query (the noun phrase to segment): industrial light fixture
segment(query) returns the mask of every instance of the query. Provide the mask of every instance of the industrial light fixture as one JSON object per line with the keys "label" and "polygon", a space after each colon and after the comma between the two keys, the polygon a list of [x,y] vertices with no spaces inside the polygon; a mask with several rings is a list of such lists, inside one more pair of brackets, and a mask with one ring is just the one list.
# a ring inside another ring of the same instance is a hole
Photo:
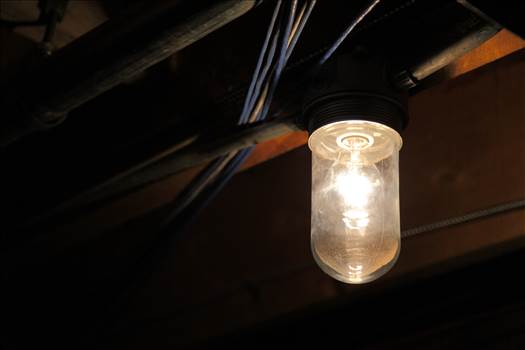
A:
{"label": "industrial light fixture", "polygon": [[387,272],[395,264],[400,250],[399,186],[398,153],[402,145],[400,133],[407,123],[406,100],[404,94],[390,85],[388,66],[385,61],[363,50],[358,50],[352,54],[336,57],[323,66],[314,79],[307,97],[301,122],[310,134],[308,143],[312,153],[311,242],[312,255],[322,270],[332,277],[346,283],[358,284],[375,280]]}

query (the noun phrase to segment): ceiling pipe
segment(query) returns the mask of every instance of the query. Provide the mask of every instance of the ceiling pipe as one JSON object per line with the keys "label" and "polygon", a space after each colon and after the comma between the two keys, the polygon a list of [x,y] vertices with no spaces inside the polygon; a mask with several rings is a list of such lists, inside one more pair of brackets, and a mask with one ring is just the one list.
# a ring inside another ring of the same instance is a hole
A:
{"label": "ceiling pipe", "polygon": [[11,92],[3,97],[4,114],[0,121],[0,149],[30,134],[56,126],[66,118],[69,112],[110,89],[179,51],[252,9],[258,2],[254,0],[197,0],[185,1],[174,0],[146,2],[126,11],[85,35],[61,50],[34,70],[22,77],[18,77],[6,90]]}

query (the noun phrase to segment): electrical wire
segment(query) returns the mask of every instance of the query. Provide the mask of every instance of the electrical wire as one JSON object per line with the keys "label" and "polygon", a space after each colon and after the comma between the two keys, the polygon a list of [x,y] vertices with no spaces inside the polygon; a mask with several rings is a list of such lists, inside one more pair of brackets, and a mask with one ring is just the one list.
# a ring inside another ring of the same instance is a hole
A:
{"label": "electrical wire", "polygon": [[308,5],[308,4],[309,3],[305,2],[294,20],[288,40],[287,47],[289,47],[291,42],[297,31],[302,18],[305,12]]}
{"label": "electrical wire", "polygon": [[[268,112],[259,112],[271,98],[271,91],[268,87],[270,83],[274,90],[284,67],[315,5],[316,1],[306,1],[296,17],[298,0],[294,0],[289,5],[287,15],[283,9],[282,0],[276,3],[270,23],[245,100],[239,120],[239,124],[265,119]],[[202,194],[206,199],[199,200],[204,203],[211,201],[210,197],[214,197],[231,177],[242,162],[250,154],[253,147],[229,154],[230,159],[220,159],[223,169],[214,179],[210,175],[208,188],[205,192],[202,187],[195,187],[199,191],[191,197],[196,198]],[[280,39],[281,44],[277,51],[277,43]],[[177,215],[171,215],[170,221]],[[261,94],[261,88],[264,84],[264,88]],[[279,59],[274,59],[277,54]],[[278,21],[279,13],[282,13]],[[196,207],[192,205],[195,211]],[[181,212],[180,208],[177,212]]]}
{"label": "electrical wire", "polygon": [[290,7],[290,14],[286,23],[285,31],[282,40],[282,46],[276,71],[276,74],[279,74],[283,69],[286,62],[286,53],[288,46],[290,40],[289,39],[291,34],[294,23],[296,10],[297,8],[298,0],[293,0]]}
{"label": "electrical wire", "polygon": [[[282,0],[278,0],[276,4],[266,36],[265,40],[258,59],[255,71],[254,71],[247,95],[245,99],[244,105],[239,122],[243,123],[244,117],[247,112],[248,106],[255,87],[256,83],[259,79],[259,74],[264,57],[269,43],[271,39],[272,34],[278,14],[281,8]],[[274,56],[270,52],[269,57]]]}
{"label": "electrical wire", "polygon": [[[287,21],[280,21],[286,24],[279,55],[279,60],[271,73],[275,71],[275,75],[272,80],[274,90],[280,78],[280,76],[290,56],[315,5],[315,0],[305,2],[296,18],[295,15],[298,1],[294,0],[290,5],[290,11]],[[249,122],[266,119],[267,112],[260,114],[258,112],[265,102],[271,102],[272,96],[268,94],[268,85],[270,81],[269,79],[262,94],[260,94],[260,88],[265,77],[263,73],[256,86],[253,96],[246,96],[252,100],[249,106],[253,111],[248,121]],[[251,153],[252,148],[239,152],[234,159],[245,158]],[[229,179],[233,173],[242,162],[241,161],[236,167],[225,169],[225,173],[232,172],[224,177]],[[270,54],[267,59],[267,63],[263,71],[265,73],[269,70],[272,58]],[[274,54],[273,46],[280,33],[280,29],[276,29],[271,51]],[[255,97],[258,97],[258,103],[254,106]],[[242,115],[243,121],[246,115]]]}
{"label": "electrical wire", "polygon": [[[273,91],[275,91],[275,87],[279,81],[280,75],[297,42],[306,23],[315,5],[316,1],[305,2],[296,19],[295,17],[298,1],[294,0],[291,4],[290,8],[290,12],[283,35],[281,48],[277,65],[272,71],[272,74],[275,69],[275,75],[272,81]],[[266,119],[268,109],[259,115],[259,111],[264,107],[265,103],[270,103],[272,98],[273,92],[268,88],[270,81],[268,79],[262,94],[259,95],[260,90],[264,77],[258,82],[255,96],[260,96],[257,104],[253,106],[255,100],[253,97],[250,106],[251,108],[255,107],[248,121],[252,122]],[[252,148],[243,151],[239,156],[245,158],[251,153]],[[226,178],[229,179],[233,173],[242,162],[237,166],[227,170],[225,172],[231,171]],[[274,38],[275,40],[280,34],[278,29]],[[226,183],[222,182],[221,188]],[[267,63],[272,63],[268,59]],[[269,68],[269,64],[265,68]]]}
{"label": "electrical wire", "polygon": [[264,68],[260,78],[255,85],[255,90],[252,96],[250,97],[249,108],[244,118],[244,122],[250,121],[251,119],[250,117],[252,113],[248,113],[249,111],[253,111],[254,106],[261,94],[261,88],[264,83],[269,72],[273,74],[272,64],[272,60],[275,55],[279,33],[280,33],[280,29],[278,29],[272,41],[272,45],[270,51],[271,56],[269,56],[267,60]]}
{"label": "electrical wire", "polygon": [[263,91],[257,103],[250,116],[249,120],[250,122],[254,122],[258,120],[257,117],[259,116],[268,93],[269,86],[268,82],[265,86]]}
{"label": "electrical wire", "polygon": [[276,88],[285,67],[295,47],[297,42],[301,35],[306,23],[311,15],[312,11],[316,4],[316,0],[312,0],[312,1],[305,3],[300,12],[294,24],[290,33],[290,38],[287,43],[286,51],[284,59],[284,64],[279,71],[277,66],[276,69],[275,76],[272,85],[269,80],[263,91],[265,91],[264,98],[261,98],[262,102],[257,103],[262,105],[262,109],[256,108],[251,118],[253,121],[257,121],[266,119]]}
{"label": "electrical wire", "polygon": [[366,16],[381,0],[373,0],[370,5],[363,10],[350,24],[342,33],[332,45],[324,54],[321,58],[318,64],[320,66],[324,64],[332,55],[342,43],[354,29]]}
{"label": "electrical wire", "polygon": [[[287,15],[283,9],[282,1],[277,2],[264,40],[238,122],[240,124],[254,121],[252,117],[254,108],[258,110],[261,103],[269,99],[265,82],[277,83],[290,51],[290,45],[295,44],[313,7],[310,1],[305,3],[296,20],[295,15],[298,1],[294,0],[290,5]],[[231,153],[214,161],[203,170],[172,203],[172,208],[160,225],[163,230],[170,229],[172,222],[178,223],[178,230],[182,230],[180,217],[184,223],[192,221],[191,217],[195,216],[199,209],[203,207],[220,191],[251,152],[254,147]],[[261,88],[264,84],[265,88],[261,95]],[[276,45],[280,39],[281,45]],[[285,28],[279,28],[286,24]],[[276,61],[275,55],[279,55]]]}
{"label": "electrical wire", "polygon": [[[223,170],[225,174],[234,173],[230,169],[238,164],[248,156],[249,152],[240,151],[230,153],[213,161],[193,179],[191,183],[175,198],[173,208],[161,223],[159,228],[163,229],[169,226],[171,222],[177,218],[195,199],[201,195],[207,186],[212,186],[215,181],[222,187],[221,183],[226,181],[232,176],[219,176]],[[263,45],[260,52],[252,78],[238,122],[238,124],[243,124],[247,122],[247,112],[250,108],[249,103],[253,94],[257,82],[261,79],[260,75],[266,75],[265,68],[262,73],[260,71],[272,36],[277,18],[282,6],[282,1],[280,0],[276,4],[267,31]],[[271,61],[275,51],[273,43],[267,56],[266,61]]]}
{"label": "electrical wire", "polygon": [[256,120],[264,120],[268,112],[272,99],[283,69],[286,63],[286,54],[288,47],[288,39],[291,33],[298,1],[297,0],[293,0],[290,6],[290,14],[284,30],[282,39],[281,48],[279,55],[279,59],[275,70],[275,74],[274,79],[271,80],[269,90],[261,112],[256,118]]}
{"label": "electrical wire", "polygon": [[401,233],[402,238],[406,238],[428,232],[453,226],[473,221],[479,219],[503,213],[522,208],[525,208],[525,199],[506,203],[483,209],[472,212],[456,217],[452,217],[439,221],[404,230]]}
{"label": "electrical wire", "polygon": [[[292,1],[290,8],[290,12],[285,28],[277,65],[271,68],[272,57],[275,52],[275,46],[281,30],[277,29],[267,61],[259,80],[255,85],[252,96],[247,96],[246,100],[250,99],[247,110],[243,110],[244,113],[251,108],[252,112],[247,122],[252,122],[266,119],[268,108],[263,109],[265,103],[270,103],[272,98],[273,92],[269,88],[270,80],[266,81],[265,87],[261,95],[260,89],[269,70],[271,69],[270,76],[275,73],[274,77],[271,81],[274,92],[283,69],[287,62],[317,1],[314,0],[309,2],[305,2],[296,18],[294,18],[297,7],[298,1]],[[213,197],[216,193],[217,194],[241,163],[240,159],[244,159],[251,153],[252,147],[237,154],[232,162],[237,162],[238,165],[225,170],[224,180],[219,182],[219,189],[209,194]],[[247,114],[243,114],[240,119],[244,122]],[[258,97],[258,102],[254,107],[255,97]]]}
{"label": "electrical wire", "polygon": [[[309,18],[316,4],[317,0],[312,0],[308,5],[306,12],[304,16],[300,15],[297,28],[294,25],[295,30],[292,31],[292,39],[288,46],[288,50],[286,54],[286,64],[290,57],[303,30],[305,25]],[[306,6],[306,2],[302,11],[303,12]]]}

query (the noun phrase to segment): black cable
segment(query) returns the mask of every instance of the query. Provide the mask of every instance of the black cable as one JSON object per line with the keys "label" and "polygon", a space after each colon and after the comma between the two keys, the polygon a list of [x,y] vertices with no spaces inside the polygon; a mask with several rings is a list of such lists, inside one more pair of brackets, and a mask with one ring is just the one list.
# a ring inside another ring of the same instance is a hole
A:
{"label": "black cable", "polygon": [[[198,213],[203,208],[217,195],[233,175],[238,168],[253,150],[253,146],[238,152],[230,162],[226,168],[222,171],[220,176],[203,192],[200,200],[195,199],[201,205],[192,205],[191,219],[186,218],[184,226],[188,225]],[[295,34],[290,42],[290,37],[291,29],[294,21],[294,17],[297,5],[297,1],[292,2],[288,19],[282,40],[279,62],[276,68],[275,76],[272,82],[274,82],[274,89],[278,82],[281,74],[289,56],[293,50],[297,41],[300,36],[305,24],[309,17],[315,4],[315,0],[310,2],[307,10],[303,17],[301,18]],[[262,80],[258,81],[256,92],[260,89]],[[260,119],[266,119],[266,114],[259,114]],[[268,96],[266,102],[271,101],[272,96]],[[256,97],[257,93],[252,96]],[[250,108],[253,108],[252,103]]]}
{"label": "black cable", "polygon": [[[290,41],[290,35],[295,16],[298,1],[294,0],[290,5],[289,15],[286,22],[282,21],[286,26],[283,33],[281,46],[277,65],[274,78],[272,80],[274,91],[286,62],[294,47],[315,4],[315,0],[310,3],[307,11],[301,19],[294,37]],[[240,151],[234,155],[232,159],[217,178],[213,180],[202,194],[206,200],[201,200],[202,203],[209,203],[223,187],[250,153],[253,147]],[[267,60],[267,63],[263,70],[263,74],[260,75],[256,84],[251,84],[250,89],[253,95],[247,94],[246,99],[252,98],[252,102],[247,105],[245,100],[245,106],[249,106],[241,117],[239,122],[244,122],[248,112],[253,108],[253,101],[257,98],[266,72],[273,58],[274,51],[271,47]],[[279,8],[280,3],[279,1],[274,12],[262,51],[266,51],[270,38]],[[260,70],[263,54],[261,54],[256,68],[256,73]],[[193,204],[194,211],[192,215],[196,216],[197,212],[205,205],[196,208]],[[273,43],[279,35],[279,30],[276,30]],[[177,216],[171,215],[166,225]],[[268,110],[259,116],[265,118]],[[271,101],[271,93],[265,102]],[[293,44],[290,50],[288,43]],[[257,76],[255,73],[253,79]],[[200,193],[195,196],[199,197]]]}
{"label": "black cable", "polygon": [[312,12],[312,11],[316,4],[316,0],[311,0],[309,3],[305,13],[301,19],[298,27],[296,33],[295,33],[289,46],[286,55],[286,64],[290,57],[303,30],[305,25],[309,18]]}
{"label": "black cable", "polygon": [[525,199],[515,200],[517,201],[508,202],[491,207],[478,210],[454,217],[450,217],[446,219],[408,229],[401,230],[401,237],[406,238],[440,229],[442,229],[484,218],[504,213],[518,209],[525,208]]}
{"label": "black cable", "polygon": [[318,64],[320,66],[324,64],[331,56],[347,37],[354,29],[366,16],[381,0],[373,0],[368,7],[365,8],[350,24],[342,33],[332,45],[324,54],[321,58]]}
{"label": "black cable", "polygon": [[276,88],[286,65],[301,35],[305,25],[311,15],[312,11],[316,4],[316,0],[312,0],[308,3],[305,3],[306,11],[302,17],[299,21],[297,29],[293,36],[291,41],[287,49],[284,65],[280,72],[276,73],[275,80],[276,82],[273,87],[273,91],[269,92],[268,95],[266,108],[255,118],[255,121],[258,121],[266,119]]}
{"label": "black cable", "polygon": [[290,14],[283,33],[281,46],[278,63],[275,72],[275,77],[271,81],[269,90],[261,112],[257,117],[256,120],[264,120],[268,112],[270,104],[273,98],[273,95],[278,83],[282,71],[286,62],[286,57],[288,46],[288,42],[292,27],[297,6],[297,0],[294,0],[290,5]]}
{"label": "black cable", "polygon": [[[201,176],[192,181],[185,191],[174,200],[174,207],[162,222],[161,227],[164,228],[180,225],[181,224],[176,222],[172,226],[172,221],[180,221],[181,213],[188,208],[192,208],[191,212],[191,216],[195,217],[200,210],[202,208],[214,198],[216,194],[220,191],[250,153],[253,147],[249,147],[232,155],[233,159],[229,160],[224,158],[207,167]],[[240,118],[238,123],[245,123],[249,112],[253,107],[253,103],[259,96],[261,86],[267,72],[272,62],[275,51],[274,44],[279,36],[279,28],[274,33],[273,28],[275,24],[280,7],[281,2],[278,2],[273,14],[267,33],[250,86]],[[274,87],[279,80],[280,75],[286,63],[286,59],[291,51],[288,44],[290,42],[296,43],[313,7],[311,2],[308,11],[300,21],[294,37],[290,41],[290,35],[295,16],[298,1],[294,0],[290,5],[289,15],[286,22],[281,18],[281,22],[286,24],[281,41],[279,56],[274,78],[271,80]],[[271,47],[266,60],[266,64],[259,76],[263,58],[268,46],[272,32],[274,36]],[[212,174],[209,170],[209,166],[217,166],[218,162],[222,168],[218,175]],[[194,200],[203,204],[198,206],[191,202]],[[266,114],[259,115],[265,119]],[[271,96],[266,97],[271,101]],[[257,78],[257,82],[253,81]]]}
{"label": "black cable", "polygon": [[[243,124],[247,121],[247,117],[244,116],[248,114],[247,110],[251,99],[256,83],[259,78],[259,74],[262,64],[265,55],[272,35],[277,17],[281,7],[282,1],[278,0],[276,4],[267,32],[257,63],[256,68],[253,74],[251,82],[245,100],[243,109],[240,117],[239,124]],[[273,55],[270,52],[269,56]]]}
{"label": "black cable", "polygon": [[280,74],[284,67],[286,62],[286,55],[288,47],[288,44],[292,28],[294,22],[295,14],[297,8],[298,0],[293,0],[290,6],[290,14],[287,21],[284,33],[282,40],[282,46],[278,63],[276,71],[276,74]]}
{"label": "black cable", "polygon": [[[263,84],[266,80],[268,73],[272,74],[273,72],[272,65],[276,50],[277,46],[278,36],[279,38],[280,29],[277,29],[276,33],[273,38],[272,43],[269,54],[267,60],[260,77],[255,86],[255,90],[253,94],[249,103],[249,107],[247,112],[253,111],[254,108],[260,96],[261,92],[261,88]],[[248,122],[250,117],[251,113],[246,113],[244,117],[245,117],[244,122]]]}
{"label": "black cable", "polygon": [[[274,79],[277,83],[275,84],[274,91],[275,89],[284,69],[288,61],[303,30],[306,23],[307,22],[316,3],[316,0],[313,0],[309,2],[305,2],[298,19],[297,28],[295,32],[292,37],[289,45],[287,45],[286,52],[285,60],[283,68],[278,74],[276,73]],[[253,121],[258,121],[266,119],[274,92],[267,91],[264,101],[268,103],[268,107],[260,113],[256,110],[253,111],[254,114]],[[270,89],[269,87],[270,81],[267,81],[264,89]],[[277,68],[273,66],[271,74],[275,73]],[[297,26],[294,24],[294,28]]]}
{"label": "black cable", "polygon": [[[290,42],[290,35],[294,19],[298,1],[294,0],[291,4],[289,17],[286,26],[282,39],[282,43],[279,60],[276,70],[276,75],[272,81],[277,84],[279,80],[281,72],[286,64],[287,59],[293,50],[302,31],[306,22],[308,19],[315,4],[315,0],[310,3],[306,12],[302,18],[301,18],[295,34]],[[218,181],[210,193],[211,198],[209,200],[215,196],[232,176],[243,161],[252,152],[253,146],[238,153],[238,159],[241,159],[225,170],[221,181]],[[272,95],[267,95],[267,102],[272,100]],[[266,114],[261,114],[259,119],[265,119]],[[259,82],[257,91],[259,91],[262,81],[261,79]],[[253,109],[253,104],[251,104],[251,105]],[[278,36],[278,31],[276,36]]]}

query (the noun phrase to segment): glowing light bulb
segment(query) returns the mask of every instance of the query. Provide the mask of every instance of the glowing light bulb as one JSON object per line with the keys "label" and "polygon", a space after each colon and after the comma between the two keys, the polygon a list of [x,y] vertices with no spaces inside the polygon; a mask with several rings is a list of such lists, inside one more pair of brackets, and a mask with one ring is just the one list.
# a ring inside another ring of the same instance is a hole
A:
{"label": "glowing light bulb", "polygon": [[319,128],[312,133],[309,140],[309,146],[312,151],[312,193],[311,246],[313,255],[320,268],[334,278],[347,283],[363,283],[371,281],[386,273],[393,265],[397,259],[400,249],[399,198],[398,183],[398,152],[402,144],[401,138],[396,131],[382,124],[367,121],[349,120],[329,124]]}

